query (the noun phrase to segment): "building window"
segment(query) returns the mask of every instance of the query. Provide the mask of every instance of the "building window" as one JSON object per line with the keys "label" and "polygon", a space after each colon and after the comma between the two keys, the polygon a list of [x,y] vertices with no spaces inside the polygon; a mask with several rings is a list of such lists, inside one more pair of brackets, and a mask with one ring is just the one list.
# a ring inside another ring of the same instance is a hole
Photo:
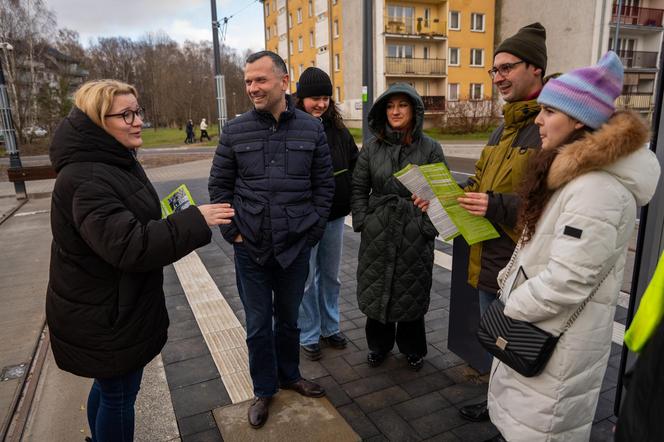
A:
{"label": "building window", "polygon": [[450,11],[449,24],[449,29],[452,30],[460,30],[461,28],[461,13],[458,11]]}
{"label": "building window", "polygon": [[483,93],[483,86],[485,86],[481,83],[471,83],[470,86],[470,100],[481,100],[484,98]]}
{"label": "building window", "polygon": [[480,67],[484,66],[484,49],[480,49],[472,48],[470,54],[470,64],[471,66]]}
{"label": "building window", "polygon": [[430,27],[431,11],[431,9],[429,8],[425,8],[424,11],[424,26],[426,27]]}
{"label": "building window", "polygon": [[460,64],[460,48],[449,48],[449,65],[452,66],[459,66]]}
{"label": "building window", "polygon": [[339,71],[340,69],[340,58],[339,54],[335,54],[334,59],[334,67],[335,71]]}
{"label": "building window", "polygon": [[304,66],[305,65],[301,64],[299,66],[299,76],[301,76],[303,74],[304,70]]}
{"label": "building window", "polygon": [[480,32],[484,32],[485,30],[485,14],[476,13],[472,13],[471,16],[471,31]]}
{"label": "building window", "polygon": [[459,84],[457,83],[450,83],[448,86],[448,98],[447,96],[448,101],[458,101],[459,99]]}
{"label": "building window", "polygon": [[335,87],[335,101],[338,102],[336,103],[341,102],[341,88],[339,87]]}
{"label": "building window", "polygon": [[299,36],[298,39],[298,51],[301,52],[303,51],[303,40],[302,36]]}
{"label": "building window", "polygon": [[339,35],[339,24],[338,20],[334,20],[333,25],[334,37],[338,37]]}
{"label": "building window", "polygon": [[288,15],[288,27],[289,29],[292,28],[293,23],[292,19],[292,15],[290,12]]}
{"label": "building window", "polygon": [[297,23],[299,24],[302,23],[302,12],[301,8],[298,8],[296,12]]}
{"label": "building window", "polygon": [[289,43],[289,53],[292,55],[294,52],[294,47],[292,39]]}
{"label": "building window", "polygon": [[388,11],[388,15],[387,19],[389,28],[394,30],[392,32],[412,34],[415,29],[414,24],[415,8],[406,6],[388,5],[387,9]]}
{"label": "building window", "polygon": [[388,45],[388,57],[405,58],[413,58],[414,46],[410,45]]}
{"label": "building window", "polygon": [[425,59],[429,59],[430,57],[430,48],[426,46],[424,47],[423,48],[423,58]]}
{"label": "building window", "polygon": [[338,0],[332,0],[332,4],[335,5],[336,5]]}
{"label": "building window", "polygon": [[289,74],[292,80],[293,81],[294,81],[295,75],[295,71],[293,66],[291,64]]}
{"label": "building window", "polygon": [[312,49],[315,45],[314,32],[312,31],[310,31],[309,35],[310,47],[312,47]]}
{"label": "building window", "polygon": [[265,15],[266,17],[270,15],[270,4],[271,3],[267,2],[265,4]]}
{"label": "building window", "polygon": [[313,14],[313,0],[309,0],[308,3],[308,15],[310,18]]}

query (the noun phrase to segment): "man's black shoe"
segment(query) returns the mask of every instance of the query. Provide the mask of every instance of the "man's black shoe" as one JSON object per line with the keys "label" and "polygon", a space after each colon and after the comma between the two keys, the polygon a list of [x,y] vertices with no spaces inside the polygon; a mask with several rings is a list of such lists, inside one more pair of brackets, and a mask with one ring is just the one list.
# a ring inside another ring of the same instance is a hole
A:
{"label": "man's black shoe", "polygon": [[251,427],[256,429],[260,428],[264,425],[268,418],[268,410],[272,397],[255,397],[250,406],[248,410],[248,420]]}
{"label": "man's black shoe", "polygon": [[421,356],[414,354],[410,354],[412,355],[407,355],[407,360],[410,368],[415,371],[419,371],[423,366],[423,359]]}
{"label": "man's black shoe", "polygon": [[347,343],[347,339],[340,333],[337,333],[327,337],[322,337],[322,339],[325,343],[331,347],[338,349],[342,349],[346,347]]}
{"label": "man's black shoe", "polygon": [[315,361],[321,359],[322,355],[321,349],[318,343],[306,345],[301,345],[301,348],[305,357],[310,360]]}
{"label": "man's black shoe", "polygon": [[386,359],[387,355],[386,353],[382,353],[370,351],[367,356],[367,359],[369,367],[377,367],[381,365],[384,361]]}
{"label": "man's black shoe", "polygon": [[325,391],[323,387],[316,383],[305,379],[301,377],[300,379],[292,383],[280,386],[282,389],[293,390],[304,396],[317,398],[325,395]]}
{"label": "man's black shoe", "polygon": [[477,404],[465,406],[460,408],[459,411],[460,414],[464,419],[475,422],[480,422],[485,421],[489,419],[489,414],[486,400],[484,402]]}

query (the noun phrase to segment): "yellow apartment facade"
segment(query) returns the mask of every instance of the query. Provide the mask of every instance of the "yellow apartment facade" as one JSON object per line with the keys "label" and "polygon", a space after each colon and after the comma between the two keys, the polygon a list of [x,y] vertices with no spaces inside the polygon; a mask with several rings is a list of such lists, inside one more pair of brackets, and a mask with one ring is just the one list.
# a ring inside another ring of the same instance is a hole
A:
{"label": "yellow apartment facade", "polygon": [[[444,113],[450,100],[487,99],[492,98],[492,87],[487,71],[491,67],[494,38],[495,0],[374,0],[374,89],[376,97],[394,82],[410,83],[424,99],[428,122],[434,121],[436,116]],[[299,76],[306,67],[316,66],[329,73],[333,82],[334,97],[350,126],[360,125],[362,116],[362,0],[262,0],[265,20],[265,48],[279,54],[287,62],[291,79],[291,91],[295,92]]]}

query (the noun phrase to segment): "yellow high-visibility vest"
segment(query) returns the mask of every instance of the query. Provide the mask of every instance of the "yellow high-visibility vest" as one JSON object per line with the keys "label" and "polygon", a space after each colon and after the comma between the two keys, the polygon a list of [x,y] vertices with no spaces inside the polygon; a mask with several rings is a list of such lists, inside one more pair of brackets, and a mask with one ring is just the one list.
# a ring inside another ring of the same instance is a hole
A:
{"label": "yellow high-visibility vest", "polygon": [[639,353],[643,348],[655,331],[660,322],[664,316],[664,253],[660,258],[654,274],[642,298],[637,312],[629,328],[625,334],[625,342],[629,349],[634,352]]}

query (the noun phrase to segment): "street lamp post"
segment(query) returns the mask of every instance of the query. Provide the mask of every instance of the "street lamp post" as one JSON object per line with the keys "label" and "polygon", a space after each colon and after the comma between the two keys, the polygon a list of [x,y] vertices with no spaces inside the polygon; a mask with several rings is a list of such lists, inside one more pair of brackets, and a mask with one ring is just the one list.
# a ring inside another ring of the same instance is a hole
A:
{"label": "street lamp post", "polygon": [[[21,168],[22,166],[15,131],[11,114],[11,105],[7,92],[2,62],[0,59],[0,133],[4,135],[6,150],[9,156],[10,164],[10,168]],[[14,185],[17,198],[22,199],[27,198],[26,186],[24,181],[15,181]],[[10,51],[14,48],[8,43],[4,42],[0,42],[0,49],[4,51]]]}
{"label": "street lamp post", "polygon": [[227,119],[226,108],[226,101],[224,77],[221,72],[221,63],[219,51],[218,30],[220,24],[217,18],[216,0],[211,0],[211,13],[212,21],[213,41],[214,62],[215,72],[215,82],[217,98],[217,106],[218,118],[219,134],[221,134],[221,130]]}

